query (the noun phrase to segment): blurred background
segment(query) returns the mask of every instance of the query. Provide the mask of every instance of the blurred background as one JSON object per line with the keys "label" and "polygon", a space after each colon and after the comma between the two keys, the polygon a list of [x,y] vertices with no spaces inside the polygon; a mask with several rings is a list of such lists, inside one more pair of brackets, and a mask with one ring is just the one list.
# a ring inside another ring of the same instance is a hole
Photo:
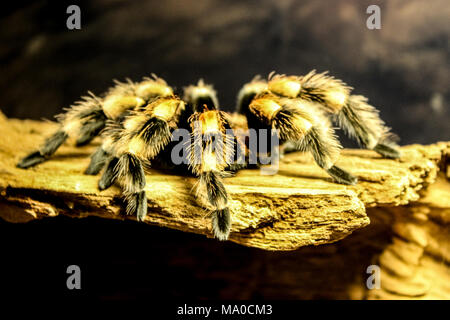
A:
{"label": "blurred background", "polygon": [[[450,5],[448,0],[343,0],[337,1],[319,0],[239,0],[188,0],[142,1],[120,0],[58,1],[17,1],[0,11],[0,108],[8,117],[49,119],[90,90],[99,95],[112,84],[112,79],[139,79],[152,73],[162,77],[179,90],[202,77],[217,89],[223,109],[233,111],[238,89],[258,73],[265,77],[274,69],[279,73],[302,75],[312,70],[326,71],[353,86],[356,93],[366,95],[381,112],[381,116],[401,138],[400,144],[429,143],[450,138],[449,84],[450,52]],[[357,294],[351,297],[346,290],[365,275],[356,266],[369,264],[371,255],[378,250],[357,242],[357,233],[341,243],[355,242],[356,255],[346,252],[345,256],[368,261],[326,260],[339,255],[340,246],[326,246],[287,253],[273,253],[219,242],[200,236],[128,222],[104,221],[94,218],[75,220],[63,217],[21,225],[0,222],[0,241],[8,244],[2,254],[3,289],[21,294],[43,290],[115,299],[153,297],[220,299],[263,298],[362,298]],[[79,264],[86,275],[82,293],[68,293],[65,289],[65,267],[69,264]],[[381,30],[368,30],[366,7],[375,3],[381,7]],[[77,4],[81,9],[81,30],[67,30],[67,6]],[[330,273],[327,262],[347,266],[347,272],[330,277],[310,277],[318,272]],[[344,146],[353,147],[351,142],[344,140]],[[371,225],[378,234],[385,232]]]}
{"label": "blurred background", "polygon": [[[450,81],[450,6],[447,0],[395,0],[387,1],[365,0],[305,0],[301,1],[287,0],[177,0],[155,1],[107,0],[71,1],[13,1],[16,7],[2,8],[0,24],[0,67],[0,108],[8,117],[49,119],[90,90],[100,95],[112,84],[112,79],[139,79],[152,73],[156,73],[178,89],[202,78],[215,85],[224,110],[233,110],[238,89],[258,73],[265,77],[273,70],[282,73],[302,75],[311,70],[326,71],[353,86],[356,93],[366,95],[374,105],[381,110],[381,116],[401,138],[401,143],[429,143],[450,138],[449,85]],[[367,7],[376,3],[381,9],[381,30],[370,30],[366,27]],[[67,7],[71,4],[78,4],[81,10],[81,30],[67,30]]]}

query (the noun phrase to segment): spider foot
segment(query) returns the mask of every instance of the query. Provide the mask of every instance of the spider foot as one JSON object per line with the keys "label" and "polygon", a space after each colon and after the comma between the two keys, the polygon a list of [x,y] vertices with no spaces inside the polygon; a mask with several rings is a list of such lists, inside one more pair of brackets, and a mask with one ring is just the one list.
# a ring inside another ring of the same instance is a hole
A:
{"label": "spider foot", "polygon": [[357,177],[356,177],[344,170],[336,166],[332,166],[331,168],[327,169],[327,172],[332,176],[334,180],[338,183],[349,185],[355,185],[358,181]]}
{"label": "spider foot", "polygon": [[117,174],[115,168],[118,162],[118,158],[113,158],[108,164],[106,169],[100,179],[98,183],[98,187],[101,191],[106,189],[110,187],[115,181],[117,177]]}
{"label": "spider foot", "polygon": [[134,213],[136,216],[138,221],[144,221],[145,218],[147,214],[147,208],[148,210],[147,201],[145,190],[140,192],[136,193],[129,199],[129,201],[134,203],[129,203],[129,206],[131,206],[135,208],[135,212]]}
{"label": "spider foot", "polygon": [[85,171],[84,173],[88,175],[97,175],[101,170],[105,164],[106,160],[108,156],[108,152],[104,151],[100,146],[91,157],[91,159],[90,163],[88,167]]}
{"label": "spider foot", "polygon": [[387,144],[379,143],[372,149],[381,155],[386,158],[395,159],[397,159],[401,156],[399,151],[393,147]]}
{"label": "spider foot", "polygon": [[46,160],[46,157],[42,155],[41,155],[40,151],[36,151],[23,158],[17,163],[17,167],[20,168],[25,169],[34,166],[43,162]]}
{"label": "spider foot", "polygon": [[224,208],[222,209],[218,209],[212,212],[212,227],[214,235],[218,240],[222,240],[223,241],[228,239],[230,231],[231,225],[231,219],[230,212],[228,208]]}

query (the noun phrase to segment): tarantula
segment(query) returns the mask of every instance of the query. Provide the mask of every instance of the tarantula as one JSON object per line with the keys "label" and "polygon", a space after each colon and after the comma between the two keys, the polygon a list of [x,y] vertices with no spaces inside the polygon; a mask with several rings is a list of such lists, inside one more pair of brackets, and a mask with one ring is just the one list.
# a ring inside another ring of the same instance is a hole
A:
{"label": "tarantula", "polygon": [[[104,169],[97,186],[102,191],[118,181],[127,204],[125,213],[137,216],[137,220],[143,220],[147,213],[145,169],[151,164],[163,164],[189,172],[197,177],[195,192],[205,210],[210,211],[214,236],[222,241],[228,239],[231,223],[231,214],[228,205],[228,196],[222,180],[233,171],[246,167],[252,154],[262,154],[264,150],[250,148],[248,139],[236,133],[236,125],[229,114],[220,110],[216,92],[213,87],[200,80],[197,84],[186,87],[182,99],[175,95],[173,89],[162,79],[154,75],[139,82],[118,82],[100,98],[91,93],[57,117],[61,128],[45,141],[41,148],[20,160],[17,167],[27,168],[47,160],[70,137],[75,137],[77,146],[85,145],[101,133],[102,145],[92,154],[90,163],[85,172],[94,176]],[[276,134],[286,151],[294,149],[311,151],[317,164],[328,172],[337,183],[354,184],[357,180],[355,176],[334,165],[339,153],[340,145],[324,112],[336,113],[338,123],[360,142],[362,146],[373,149],[386,157],[397,158],[399,154],[375,108],[369,105],[364,97],[350,95],[351,88],[329,76],[312,72],[303,77],[276,75],[270,75],[268,82],[256,77],[242,88],[238,96],[237,111],[245,116],[247,121],[246,129],[268,129]],[[177,144],[174,133],[179,129],[185,129],[190,135],[184,144],[186,161],[174,163],[172,152]],[[266,154],[276,151],[271,149]]]}
{"label": "tarantula", "polygon": [[[222,179],[226,167],[231,163],[236,141],[226,130],[231,128],[227,113],[218,110],[218,102],[215,90],[200,79],[197,85],[184,88],[184,101],[175,95],[172,88],[163,80],[153,75],[153,78],[145,78],[140,82],[135,83],[130,80],[124,83],[116,81],[114,87],[100,98],[90,93],[62,114],[57,116],[61,128],[45,141],[39,149],[20,160],[17,166],[21,168],[27,168],[45,161],[70,137],[75,137],[77,146],[85,145],[102,132],[102,144],[93,154],[89,165],[84,173],[95,175],[105,168],[98,184],[99,190],[105,190],[117,181],[120,185],[127,204],[126,213],[136,215],[138,220],[143,220],[147,213],[145,169],[153,161],[160,163],[170,162],[171,150],[176,143],[172,140],[172,133],[177,129],[190,129],[192,144],[200,147],[200,152],[195,152],[195,148],[187,148],[189,161],[180,164],[198,177],[198,182],[195,186],[196,193],[201,199],[205,208],[211,210],[212,225],[215,236],[220,239],[226,239],[229,234],[231,219],[227,204],[228,198]],[[226,150],[223,159],[216,159],[216,151],[219,146]]]}

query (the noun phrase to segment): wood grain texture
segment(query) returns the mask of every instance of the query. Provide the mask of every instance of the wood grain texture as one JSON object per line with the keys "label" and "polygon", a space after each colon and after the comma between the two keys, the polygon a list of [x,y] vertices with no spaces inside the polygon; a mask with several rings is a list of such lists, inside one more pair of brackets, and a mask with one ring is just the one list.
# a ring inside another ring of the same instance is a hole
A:
{"label": "wood grain texture", "polygon": [[[414,145],[402,147],[402,160],[381,159],[374,151],[360,150],[344,150],[337,165],[347,169],[359,178],[357,186],[345,186],[333,183],[324,171],[315,165],[310,154],[295,153],[287,155],[282,160],[277,174],[269,176],[261,175],[259,170],[242,170],[234,177],[226,179],[226,187],[232,198],[230,205],[233,223],[230,240],[246,246],[256,247],[268,250],[293,250],[303,246],[331,243],[344,238],[356,230],[369,225],[366,207],[393,207],[419,200],[421,192],[429,185],[435,182],[448,143],[439,143],[429,146]],[[19,159],[38,147],[45,137],[56,129],[56,123],[8,119],[2,115],[0,119],[0,214],[3,219],[12,222],[24,222],[62,214],[74,217],[96,216],[115,219],[134,219],[123,214],[119,188],[113,187],[100,193],[97,188],[97,177],[82,174],[89,161],[89,156],[98,144],[98,140],[89,146],[76,148],[69,142],[62,146],[51,160],[34,168],[26,170],[16,168],[15,164]],[[147,174],[147,192],[149,211],[145,223],[211,236],[210,220],[190,191],[196,179],[186,176],[179,176],[162,171],[150,170]]]}

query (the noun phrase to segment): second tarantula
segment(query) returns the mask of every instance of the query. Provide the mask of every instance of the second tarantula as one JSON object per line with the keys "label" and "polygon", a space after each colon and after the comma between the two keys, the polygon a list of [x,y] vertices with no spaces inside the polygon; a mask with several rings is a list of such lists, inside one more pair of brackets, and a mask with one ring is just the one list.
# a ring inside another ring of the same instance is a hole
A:
{"label": "second tarantula", "polygon": [[[59,130],[45,141],[42,147],[19,161],[18,167],[27,168],[47,160],[68,137],[76,137],[76,145],[84,145],[102,132],[102,144],[91,157],[91,161],[85,173],[95,175],[104,169],[98,184],[100,190],[106,189],[117,181],[120,185],[127,204],[126,212],[137,216],[137,220],[143,220],[147,213],[145,168],[151,163],[163,163],[186,170],[198,177],[195,187],[196,194],[202,201],[202,206],[211,212],[212,228],[215,237],[221,240],[227,239],[230,233],[231,215],[228,205],[228,196],[222,180],[231,171],[245,167],[247,162],[239,163],[234,156],[242,153],[247,161],[251,154],[260,151],[249,148],[247,140],[241,139],[234,134],[235,125],[227,113],[219,110],[219,105],[215,89],[201,80],[196,85],[186,86],[182,100],[176,96],[173,89],[163,80],[154,75],[139,82],[117,82],[102,98],[91,94],[57,117],[61,125]],[[295,149],[311,151],[317,164],[324,169],[339,183],[354,184],[358,179],[334,164],[339,154],[340,145],[336,138],[324,111],[335,113],[340,124],[365,147],[373,149],[385,156],[395,158],[399,156],[394,144],[389,139],[389,131],[379,118],[376,109],[369,105],[364,97],[350,95],[350,88],[340,81],[323,74],[311,73],[303,77],[278,75],[270,76],[268,82],[258,78],[243,86],[238,96],[238,112],[246,116],[248,129],[267,129],[275,131],[282,143],[289,142]],[[172,135],[178,128],[190,131],[187,148],[187,162],[175,165],[171,158],[171,152],[176,144]]]}

